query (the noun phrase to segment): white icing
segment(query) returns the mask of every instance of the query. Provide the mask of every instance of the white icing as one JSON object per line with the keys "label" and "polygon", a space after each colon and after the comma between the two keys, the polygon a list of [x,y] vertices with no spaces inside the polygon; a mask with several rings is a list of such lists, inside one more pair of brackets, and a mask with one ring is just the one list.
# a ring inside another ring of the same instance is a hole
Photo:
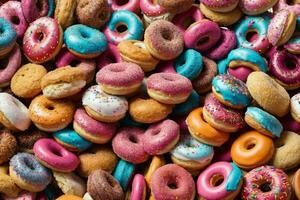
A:
{"label": "white icing", "polygon": [[296,115],[297,118],[300,118],[300,93],[299,93],[295,95],[291,98],[291,112]]}
{"label": "white icing", "polygon": [[46,86],[43,90],[44,97],[45,96],[51,98],[55,98],[63,96],[65,97],[68,93],[71,94],[78,92],[78,91],[86,85],[86,81],[84,80],[79,80],[68,83],[63,83],[53,84]]}
{"label": "white icing", "polygon": [[87,89],[84,94],[82,100],[82,104],[89,107],[96,112],[102,115],[103,116],[109,116],[122,115],[126,113],[128,109],[128,104],[127,100],[123,97],[115,96],[104,93],[101,89],[99,85],[94,85]]}
{"label": "white icing", "polygon": [[0,110],[7,119],[8,119],[10,123],[18,129],[22,131],[23,131],[29,128],[31,121],[29,117],[29,115],[27,107],[21,102],[17,99],[11,95],[7,93],[0,93]]}
{"label": "white icing", "polygon": [[164,20],[171,21],[174,16],[174,15],[170,13],[166,13],[158,16],[148,16],[144,14],[143,15],[144,20],[147,26],[148,26],[153,22],[159,20]]}
{"label": "white icing", "polygon": [[87,191],[83,197],[83,200],[93,200],[93,199]]}

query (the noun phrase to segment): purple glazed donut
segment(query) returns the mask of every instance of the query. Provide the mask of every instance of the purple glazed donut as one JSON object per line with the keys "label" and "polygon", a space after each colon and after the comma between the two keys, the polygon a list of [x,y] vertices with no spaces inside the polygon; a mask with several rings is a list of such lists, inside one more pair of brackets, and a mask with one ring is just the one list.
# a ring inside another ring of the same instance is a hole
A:
{"label": "purple glazed donut", "polygon": [[110,43],[109,42],[106,51],[101,54],[97,59],[96,64],[97,62],[97,69],[100,69],[105,66],[109,64],[116,63],[118,63],[122,61],[120,54],[116,46]]}
{"label": "purple glazed donut", "polygon": [[[47,15],[49,7],[48,0],[25,0],[21,0],[21,3],[24,16],[28,23],[30,23],[39,18]],[[41,4],[39,10],[37,3],[38,5],[37,1]]]}
{"label": "purple glazed donut", "polygon": [[231,50],[235,48],[237,43],[235,33],[232,31],[227,29],[221,28],[221,37],[220,39],[215,46],[206,52],[205,53],[206,56],[211,59],[215,60],[219,60],[225,58]]}
{"label": "purple glazed donut", "polygon": [[167,164],[157,169],[152,176],[151,181],[151,186],[150,184],[152,194],[155,200],[166,200],[166,196],[168,199],[193,200],[195,196],[195,184],[193,179],[190,173],[183,168],[175,164]]}
{"label": "purple glazed donut", "polygon": [[145,162],[149,157],[149,155],[144,151],[143,144],[144,134],[144,130],[136,127],[122,127],[113,139],[112,142],[113,151],[121,158],[129,162],[134,163],[136,164]]}
{"label": "purple glazed donut", "polygon": [[22,38],[26,30],[28,25],[24,17],[23,12],[21,7],[21,3],[17,1],[8,1],[0,7],[0,16],[8,21],[12,24],[16,31],[17,35],[18,38]]}
{"label": "purple glazed donut", "polygon": [[179,137],[180,129],[178,124],[172,120],[167,119],[163,121],[156,124],[151,125],[146,131],[144,135],[144,137],[147,139],[143,140],[144,149],[148,154],[153,155],[159,155],[164,154],[168,152],[175,146],[179,139]]}
{"label": "purple glazed donut", "polygon": [[204,19],[193,24],[185,31],[184,36],[184,41],[187,48],[191,48],[201,52],[206,51],[213,47],[219,40],[221,36],[221,30],[218,25],[217,23]]}

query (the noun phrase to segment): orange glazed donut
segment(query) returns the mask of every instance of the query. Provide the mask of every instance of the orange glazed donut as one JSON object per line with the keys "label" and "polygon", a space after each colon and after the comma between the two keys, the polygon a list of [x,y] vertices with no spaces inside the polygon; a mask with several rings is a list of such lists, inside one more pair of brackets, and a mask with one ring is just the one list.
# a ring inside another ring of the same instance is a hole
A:
{"label": "orange glazed donut", "polygon": [[274,151],[274,144],[271,138],[268,137],[256,131],[250,131],[241,135],[236,139],[232,145],[231,149],[231,153],[232,159],[238,166],[244,169],[249,170],[265,164],[272,158]]}
{"label": "orange glazed donut", "polygon": [[220,146],[224,143],[229,139],[229,134],[218,130],[209,125],[208,123],[204,121],[203,114],[203,108],[198,108],[194,110],[187,116],[186,123],[188,127],[190,133],[194,138],[203,143],[209,144],[213,146]]}
{"label": "orange glazed donut", "polygon": [[293,188],[295,192],[296,197],[299,199],[300,199],[300,167],[295,173],[293,179]]}

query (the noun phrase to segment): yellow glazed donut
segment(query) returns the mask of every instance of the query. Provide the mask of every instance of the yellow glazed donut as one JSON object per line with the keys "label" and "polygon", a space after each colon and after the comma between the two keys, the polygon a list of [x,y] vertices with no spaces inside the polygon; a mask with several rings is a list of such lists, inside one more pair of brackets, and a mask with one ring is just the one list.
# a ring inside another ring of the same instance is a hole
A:
{"label": "yellow glazed donut", "polygon": [[74,22],[74,13],[76,8],[77,2],[76,0],[56,0],[55,17],[55,18],[59,23],[63,29],[67,28],[69,26]]}
{"label": "yellow glazed donut", "polygon": [[272,114],[279,117],[283,117],[285,115],[289,112],[290,97],[286,90],[273,79],[270,76],[263,72],[253,72],[248,76],[246,84],[250,93],[253,98],[263,109]]}

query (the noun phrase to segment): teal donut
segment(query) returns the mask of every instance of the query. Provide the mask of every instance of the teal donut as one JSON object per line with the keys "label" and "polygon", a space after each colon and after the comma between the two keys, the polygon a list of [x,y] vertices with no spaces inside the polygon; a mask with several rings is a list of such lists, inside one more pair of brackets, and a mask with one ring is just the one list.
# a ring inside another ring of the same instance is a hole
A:
{"label": "teal donut", "polygon": [[218,62],[218,73],[221,74],[227,74],[227,70],[229,66],[230,62],[235,61],[242,61],[250,63],[255,65],[258,67],[259,71],[266,72],[268,71],[268,68],[266,60],[258,53],[256,51],[249,49],[240,47],[234,50],[233,50],[229,53],[227,58]]}
{"label": "teal donut", "polygon": [[[17,37],[17,34],[14,28],[11,23],[4,19],[5,18],[0,18],[0,51],[5,51],[7,49],[12,47],[16,41]],[[0,53],[1,56],[1,52]]]}
{"label": "teal donut", "polygon": [[174,66],[177,73],[191,80],[195,79],[201,72],[203,68],[203,66],[202,55],[197,51],[192,49],[188,49],[179,56],[175,61]]}
{"label": "teal donut", "polygon": [[113,173],[113,175],[115,178],[120,184],[124,191],[126,191],[127,186],[133,175],[135,169],[135,165],[126,161],[121,159],[118,163]]}
{"label": "teal donut", "polygon": [[55,4],[54,0],[48,0],[48,11],[47,16],[51,17],[52,16],[53,16],[55,8]]}
{"label": "teal donut", "polygon": [[56,132],[55,131],[53,135],[56,141],[57,141],[65,146],[71,147],[71,150],[79,151],[83,151],[91,147],[92,143],[88,141],[83,138],[73,130],[69,129],[65,129],[61,130]]}
{"label": "teal donut", "polygon": [[67,47],[70,51],[80,55],[84,57],[91,57],[91,54],[93,58],[99,55],[106,50],[108,44],[105,35],[98,30],[85,25],[79,24],[68,27],[65,31],[64,34],[64,41]]}
{"label": "teal donut", "polygon": [[200,103],[200,97],[196,91],[194,89],[191,94],[187,100],[183,103],[179,104],[176,105],[173,110],[172,115],[179,116],[179,115],[181,116],[187,114],[193,110],[195,108],[199,107]]}

